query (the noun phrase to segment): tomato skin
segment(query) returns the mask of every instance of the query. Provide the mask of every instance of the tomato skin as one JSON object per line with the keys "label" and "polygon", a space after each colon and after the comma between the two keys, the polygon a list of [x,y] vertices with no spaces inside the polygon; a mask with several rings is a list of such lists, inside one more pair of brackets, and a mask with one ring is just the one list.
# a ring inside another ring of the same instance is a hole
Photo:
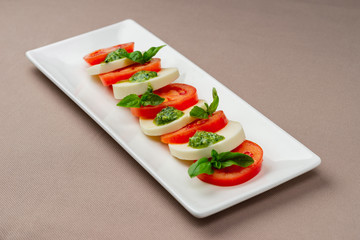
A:
{"label": "tomato skin", "polygon": [[121,69],[116,70],[111,72],[100,74],[99,76],[104,86],[109,86],[118,82],[118,81],[125,80],[129,79],[135,73],[143,70],[148,71],[152,71],[159,72],[161,69],[161,60],[158,58],[152,58],[150,61],[144,64],[137,63]]}
{"label": "tomato skin", "polygon": [[232,186],[240,184],[245,182],[256,176],[260,172],[263,160],[263,151],[261,147],[255,143],[247,140],[245,141],[231,152],[236,152],[248,154],[254,159],[254,163],[248,167],[245,168],[235,165],[221,169],[214,169],[214,173],[211,175],[205,174],[201,174],[197,176],[200,180],[205,182],[211,184],[219,186]]}
{"label": "tomato skin", "polygon": [[172,106],[179,110],[184,110],[196,104],[198,101],[197,91],[195,87],[186,84],[178,83],[173,83],[154,91],[153,93],[165,98],[164,102],[156,106],[146,106],[138,108],[131,108],[131,113],[135,116],[148,119],[152,119],[156,117],[157,113],[158,113],[164,108],[168,106]]}
{"label": "tomato skin", "polygon": [[160,140],[164,143],[169,144],[179,144],[186,143],[188,142],[190,137],[191,137],[199,130],[211,132],[216,132],[220,130],[226,126],[228,122],[228,120],[222,110],[215,112],[211,117],[210,115],[208,119],[199,119],[174,132],[162,135]]}
{"label": "tomato skin", "polygon": [[84,60],[91,65],[95,65],[100,63],[104,61],[108,53],[112,52],[120,48],[122,48],[126,50],[128,53],[133,52],[134,48],[134,42],[128,42],[130,43],[121,44],[114,46],[97,50],[91,53],[90,53],[83,57]]}

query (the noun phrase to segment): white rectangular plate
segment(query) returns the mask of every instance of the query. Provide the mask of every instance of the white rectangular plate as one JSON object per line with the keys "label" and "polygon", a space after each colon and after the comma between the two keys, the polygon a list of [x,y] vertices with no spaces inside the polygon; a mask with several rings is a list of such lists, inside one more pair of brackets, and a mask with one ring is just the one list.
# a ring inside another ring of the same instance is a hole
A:
{"label": "white rectangular plate", "polygon": [[[25,54],[34,64],[41,71],[75,102],[109,134],[174,197],[193,215],[200,218],[208,216],[241,202],[276,186],[314,168],[320,164],[320,158],[268,119],[219,82],[168,45],[160,51],[157,56],[161,58],[163,67],[177,67],[180,72],[180,77],[177,81],[197,87],[199,98],[211,101],[211,89],[215,86],[221,99],[219,109],[223,109],[229,119],[241,122],[244,128],[248,139],[257,143],[264,149],[264,158],[262,170],[255,178],[243,184],[232,187],[218,187],[204,183],[196,178],[192,179],[187,175],[188,164],[174,158],[170,155],[167,145],[146,136],[141,132],[137,119],[131,115],[128,109],[123,109],[116,106],[117,102],[109,89],[102,86],[100,81],[87,75],[86,70],[88,66],[83,59],[84,55],[97,49],[122,43],[134,41],[137,50],[145,50],[152,46],[166,44],[154,35],[132,20],[127,20],[71,38],[29,51]],[[235,112],[232,106],[237,105]]]}

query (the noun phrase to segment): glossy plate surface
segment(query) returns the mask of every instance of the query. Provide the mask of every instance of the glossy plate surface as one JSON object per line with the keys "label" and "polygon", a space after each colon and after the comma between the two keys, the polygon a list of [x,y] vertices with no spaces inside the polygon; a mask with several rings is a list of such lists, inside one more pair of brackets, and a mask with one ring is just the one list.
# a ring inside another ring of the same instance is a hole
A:
{"label": "glossy plate surface", "polygon": [[[49,45],[26,52],[27,56],[35,65],[42,72],[76,103],[111,136],[174,197],[193,215],[200,218],[208,216],[241,202],[276,186],[314,168],[320,164],[320,158],[299,142],[284,131],[219,82],[168,45],[160,51],[157,56],[162,58],[162,67],[177,67],[180,72],[180,77],[176,82],[186,83],[197,87],[199,98],[211,101],[211,88],[215,86],[221,99],[219,109],[223,109],[229,119],[241,122],[245,130],[246,138],[259,144],[264,149],[264,158],[262,170],[256,177],[244,184],[232,187],[218,187],[204,183],[197,179],[190,179],[187,174],[188,163],[175,159],[170,155],[167,145],[146,136],[141,132],[137,118],[133,117],[128,109],[123,109],[116,106],[118,100],[114,99],[112,92],[109,88],[104,87],[96,77],[91,77],[86,73],[87,64],[83,59],[84,55],[97,49],[122,43],[134,41],[136,50],[145,50],[152,46],[166,44],[154,35],[132,20],[126,20],[118,23]],[[237,107],[235,111],[231,108],[235,103]],[[118,124],[120,119],[122,124]]]}

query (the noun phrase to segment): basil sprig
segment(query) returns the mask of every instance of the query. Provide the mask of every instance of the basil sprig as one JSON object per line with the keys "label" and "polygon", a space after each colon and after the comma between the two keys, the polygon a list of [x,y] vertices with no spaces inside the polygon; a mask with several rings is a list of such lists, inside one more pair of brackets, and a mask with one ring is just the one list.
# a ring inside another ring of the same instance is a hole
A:
{"label": "basil sprig", "polygon": [[118,49],[108,54],[105,60],[106,63],[119,59],[126,57],[127,58],[133,61],[138,63],[143,64],[151,60],[152,57],[156,55],[158,51],[166,45],[156,47],[152,47],[143,53],[139,51],[136,51],[129,53],[124,49]]}
{"label": "basil sprig", "polygon": [[190,112],[190,116],[202,119],[208,119],[208,116],[213,114],[216,110],[218,106],[219,102],[219,98],[217,94],[217,92],[215,88],[213,88],[212,91],[213,101],[210,105],[210,106],[206,103],[204,103],[206,108],[206,110],[203,109],[203,108],[196,106],[194,106]]}
{"label": "basil sprig", "polygon": [[118,106],[122,107],[135,108],[139,108],[142,106],[150,106],[148,105],[155,106],[160,104],[166,100],[158,95],[157,95],[152,92],[153,90],[150,84],[146,92],[140,97],[139,96],[135,94],[131,94],[122,99],[117,105]]}
{"label": "basil sprig", "polygon": [[205,157],[200,159],[191,165],[188,170],[188,175],[192,178],[200,174],[206,173],[210,175],[214,173],[214,169],[220,169],[234,165],[237,165],[243,167],[247,167],[254,163],[253,158],[248,155],[242,153],[234,152],[223,152],[219,154],[214,148],[211,152],[211,156],[212,156],[211,160]]}

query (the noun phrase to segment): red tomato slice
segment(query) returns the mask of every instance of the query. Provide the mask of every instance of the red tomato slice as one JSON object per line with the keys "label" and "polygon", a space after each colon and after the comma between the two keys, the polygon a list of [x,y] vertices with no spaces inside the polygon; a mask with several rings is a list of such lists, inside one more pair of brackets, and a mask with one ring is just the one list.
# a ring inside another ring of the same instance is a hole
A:
{"label": "red tomato slice", "polygon": [[122,48],[126,50],[128,52],[133,52],[134,48],[134,42],[128,42],[130,43],[121,44],[114,46],[97,50],[91,53],[90,53],[83,57],[85,61],[91,65],[95,65],[100,63],[104,61],[107,55],[108,54],[120,48]]}
{"label": "red tomato slice", "polygon": [[263,151],[261,147],[255,143],[247,140],[245,141],[231,152],[237,152],[247,154],[254,159],[254,163],[248,167],[245,168],[235,165],[221,169],[214,169],[214,173],[211,175],[205,174],[201,174],[196,176],[201,180],[207,183],[220,186],[232,186],[240,184],[245,182],[256,176],[260,172],[262,164],[263,158]]}
{"label": "red tomato slice", "polygon": [[159,113],[164,107],[171,106],[179,110],[184,110],[196,104],[198,101],[197,91],[195,87],[185,84],[177,83],[173,83],[152,92],[158,95],[165,99],[165,101],[159,105],[155,106],[146,106],[138,108],[131,108],[131,111],[134,116],[151,119],[156,117],[157,113]]}
{"label": "red tomato slice", "polygon": [[159,72],[161,69],[161,60],[158,58],[152,58],[148,63],[142,64],[139,63],[107,73],[101,74],[99,76],[104,86],[108,86],[117,83],[118,81],[125,80],[129,79],[131,76],[137,72],[144,70],[145,71],[152,71]]}
{"label": "red tomato slice", "polygon": [[199,130],[211,132],[215,132],[220,130],[226,126],[228,122],[228,120],[225,115],[223,111],[216,111],[211,117],[210,115],[208,119],[199,119],[174,132],[162,135],[160,140],[164,143],[169,144],[179,144],[186,143],[188,142],[190,137],[191,137]]}

